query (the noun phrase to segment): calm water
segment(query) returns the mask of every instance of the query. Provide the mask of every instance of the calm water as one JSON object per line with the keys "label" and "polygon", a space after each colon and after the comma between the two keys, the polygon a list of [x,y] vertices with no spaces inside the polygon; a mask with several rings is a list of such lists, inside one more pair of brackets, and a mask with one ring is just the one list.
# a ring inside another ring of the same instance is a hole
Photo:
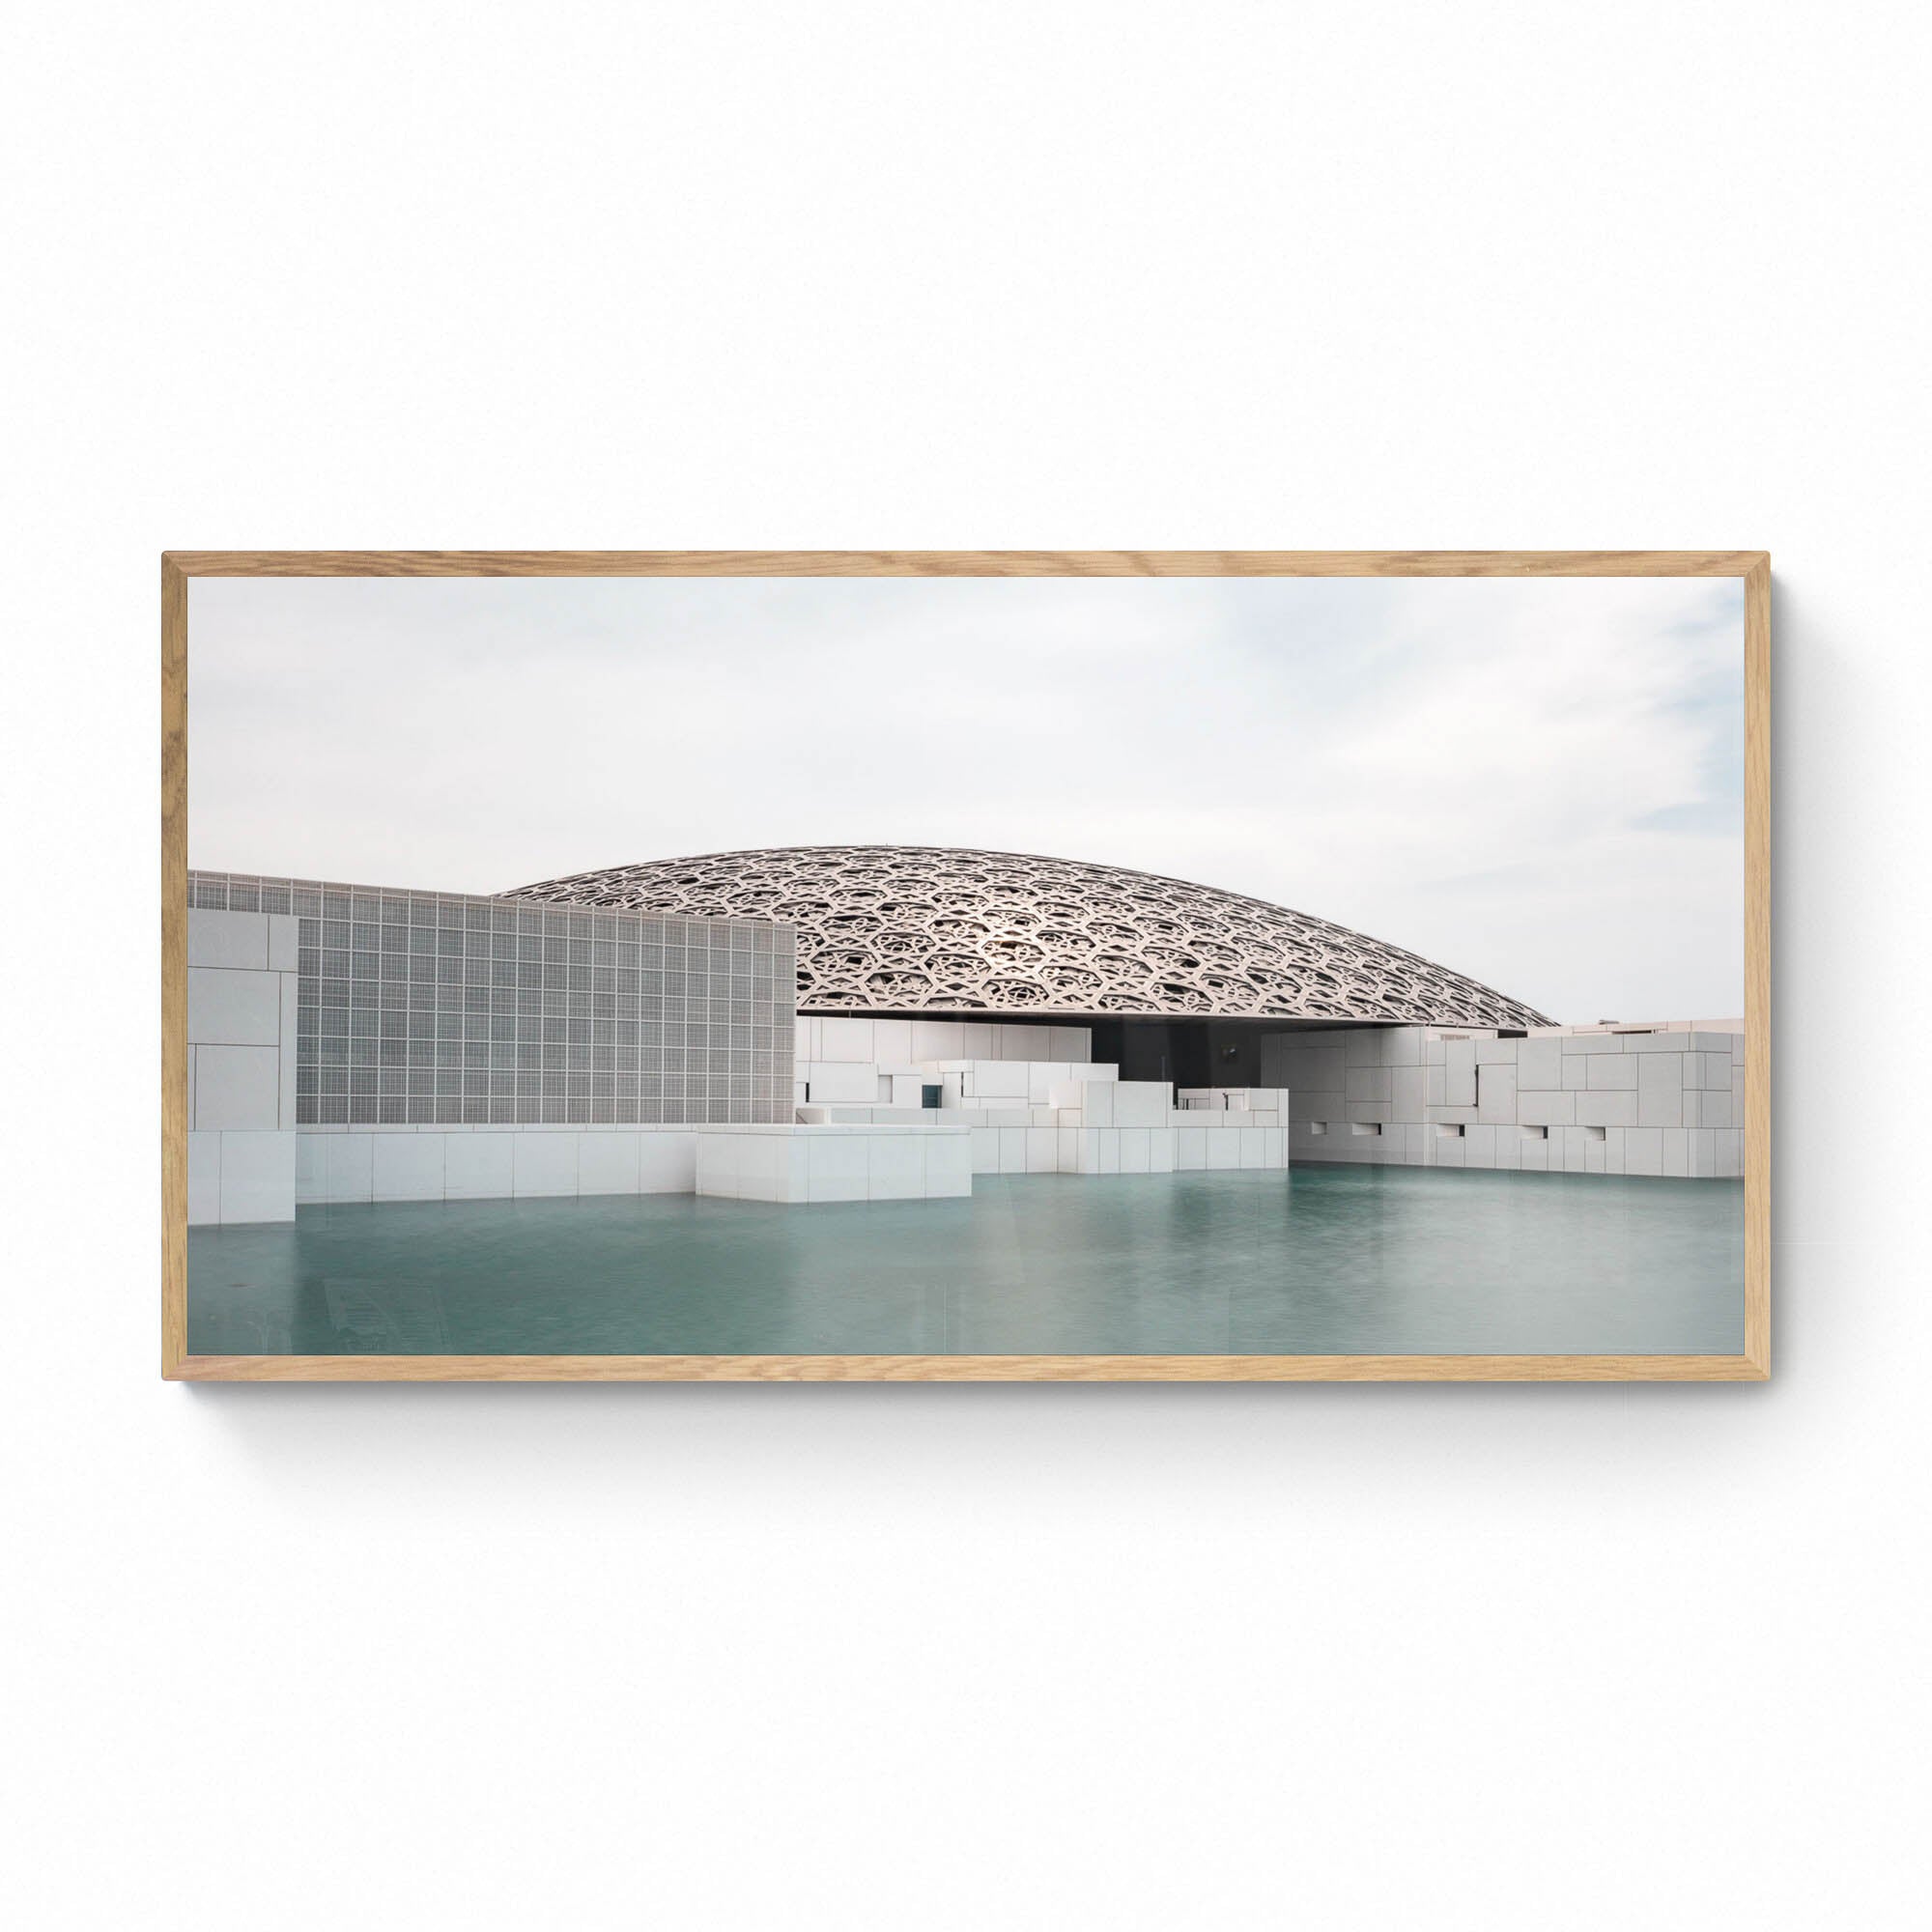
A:
{"label": "calm water", "polygon": [[1742,1183],[1313,1166],[1291,1170],[1121,1178],[977,1178],[971,1200],[791,1207],[671,1196],[302,1208],[293,1227],[190,1231],[189,1348],[192,1352],[1737,1352],[1742,1347]]}

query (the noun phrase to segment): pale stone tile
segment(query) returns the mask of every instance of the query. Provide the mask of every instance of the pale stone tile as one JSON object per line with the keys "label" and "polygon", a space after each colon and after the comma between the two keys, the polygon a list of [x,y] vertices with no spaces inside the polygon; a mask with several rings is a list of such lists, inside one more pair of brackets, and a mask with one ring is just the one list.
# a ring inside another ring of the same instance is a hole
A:
{"label": "pale stone tile", "polygon": [[190,1131],[187,1137],[187,1219],[190,1226],[219,1224],[220,1217],[221,1135],[217,1132]]}
{"label": "pale stone tile", "polygon": [[1572,1092],[1538,1091],[1531,1093],[1520,1093],[1518,1102],[1518,1118],[1520,1124],[1567,1125],[1575,1122],[1577,1094]]}
{"label": "pale stone tile", "polygon": [[223,1224],[293,1221],[295,1213],[296,1133],[277,1130],[226,1132],[221,1135],[220,1180],[220,1219]]}
{"label": "pale stone tile", "polygon": [[579,1144],[579,1193],[584,1195],[635,1194],[640,1190],[640,1134],[635,1131],[592,1131],[583,1132]]}
{"label": "pale stone tile", "polygon": [[282,1055],[276,1044],[254,1046],[233,1045],[202,1045],[195,1047],[195,1126],[201,1131],[280,1131],[281,1122],[280,1089]]}
{"label": "pale stone tile", "polygon": [[1520,1092],[1559,1090],[1563,1088],[1561,1040],[1557,1038],[1547,1037],[1525,1039],[1518,1042],[1518,1083]]}
{"label": "pale stone tile", "polygon": [[[510,1198],[514,1193],[512,1138],[503,1134],[451,1132],[443,1136],[443,1198],[455,1200]],[[690,1191],[695,1185],[695,1172],[688,1177],[687,1185],[677,1191]]]}
{"label": "pale stone tile", "polygon": [[1517,1069],[1515,1065],[1492,1064],[1478,1066],[1476,1095],[1478,1120],[1492,1125],[1516,1122],[1519,1097]]}
{"label": "pale stone tile", "polygon": [[276,1046],[281,1034],[282,999],[280,976],[269,973],[216,968],[189,968],[186,977],[187,1039],[193,1043]]}
{"label": "pale stone tile", "polygon": [[1682,1054],[1653,1053],[1639,1059],[1638,1123],[1646,1127],[1676,1128],[1682,1125]]}
{"label": "pale stone tile", "polygon": [[187,915],[186,963],[190,970],[200,967],[267,971],[269,962],[269,915],[190,908]]}
{"label": "pale stone tile", "polygon": [[1422,1039],[1420,1030],[1412,1027],[1399,1027],[1391,1030],[1383,1036],[1383,1065],[1392,1067],[1412,1067],[1422,1065]]}
{"label": "pale stone tile", "polygon": [[[872,1020],[872,1044],[874,1057],[882,1065],[899,1066],[913,1064],[916,1058],[913,1049],[913,1025],[910,1020],[880,1018]],[[827,1053],[826,1058],[838,1057]]]}
{"label": "pale stone tile", "polygon": [[372,1172],[374,1137],[365,1133],[356,1132],[325,1138],[324,1174],[325,1200],[335,1203],[371,1201],[372,1196]]}
{"label": "pale stone tile", "polygon": [[1578,1125],[1630,1126],[1638,1124],[1637,1094],[1630,1091],[1614,1090],[1610,1091],[1583,1091],[1575,1095],[1575,1119]]}
{"label": "pale stone tile", "polygon": [[372,1198],[377,1201],[440,1200],[444,1193],[444,1141],[441,1135],[406,1134],[377,1137],[372,1143]]}
{"label": "pale stone tile", "polygon": [[267,970],[294,975],[298,971],[299,919],[293,915],[265,915],[268,924]]}
{"label": "pale stone tile", "polygon": [[[547,1134],[521,1130],[510,1136],[513,1150],[513,1193],[518,1196],[575,1195],[578,1190],[578,1159],[580,1133]],[[728,1168],[730,1155],[720,1151],[713,1158]],[[714,1142],[721,1151],[729,1145],[722,1136]]]}
{"label": "pale stone tile", "polygon": [[922,1136],[910,1132],[866,1135],[868,1163],[868,1198],[875,1201],[923,1197],[925,1185],[924,1148]]}

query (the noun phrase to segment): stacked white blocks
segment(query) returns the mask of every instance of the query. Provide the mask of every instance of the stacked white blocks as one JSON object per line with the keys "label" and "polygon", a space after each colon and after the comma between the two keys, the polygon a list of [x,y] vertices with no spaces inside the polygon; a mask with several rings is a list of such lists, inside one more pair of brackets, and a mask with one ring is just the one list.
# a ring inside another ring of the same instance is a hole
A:
{"label": "stacked white blocks", "polygon": [[1175,1107],[1168,1083],[1120,1081],[1117,1066],[1036,1062],[942,1065],[946,1105],[937,1118],[961,1121],[972,1129],[974,1173],[1107,1175],[1247,1168],[1284,1168],[1288,1162],[1288,1095],[1275,1090],[1222,1090],[1238,1094],[1236,1104],[1209,1111]]}
{"label": "stacked white blocks", "polygon": [[795,1094],[800,1102],[850,1106],[919,1104],[907,1089],[931,1078],[931,1068],[942,1063],[1039,1061],[1085,1065],[1091,1058],[1091,1029],[1080,1027],[822,1015],[799,1018],[795,1042]]}
{"label": "stacked white blocks", "polygon": [[289,1222],[295,1214],[298,920],[293,916],[192,909],[188,911],[186,1006],[189,1225]]}
{"label": "stacked white blocks", "polygon": [[[910,1080],[880,1078],[881,1094],[891,1085],[892,1096],[874,1104],[832,1102],[826,1110],[831,1121],[846,1123],[899,1124],[960,1124],[964,1108],[968,1124],[1019,1126],[1056,1124],[1052,1094],[1075,1078],[1107,1082],[1117,1077],[1117,1067],[1073,1062],[946,1061],[923,1063]],[[937,1089],[940,1104],[925,1107],[922,1100],[926,1088]]]}
{"label": "stacked white blocks", "polygon": [[1285,1076],[1293,1093],[1291,1145],[1293,1159],[1733,1179],[1742,1174],[1744,1045],[1741,1033],[1709,1031],[1542,1030],[1519,1038],[1415,1027],[1273,1036],[1264,1043],[1264,1066]]}

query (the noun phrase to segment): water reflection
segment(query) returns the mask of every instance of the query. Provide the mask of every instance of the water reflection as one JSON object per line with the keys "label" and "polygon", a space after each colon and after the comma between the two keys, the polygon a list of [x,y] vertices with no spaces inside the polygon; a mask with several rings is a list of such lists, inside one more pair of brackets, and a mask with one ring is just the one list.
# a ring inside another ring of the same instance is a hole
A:
{"label": "water reflection", "polygon": [[784,1207],[672,1196],[304,1208],[293,1228],[190,1231],[189,1343],[193,1352],[1734,1352],[1742,1347],[1742,1186],[1734,1182],[1313,1167],[1150,1177],[979,1177],[972,1200]]}

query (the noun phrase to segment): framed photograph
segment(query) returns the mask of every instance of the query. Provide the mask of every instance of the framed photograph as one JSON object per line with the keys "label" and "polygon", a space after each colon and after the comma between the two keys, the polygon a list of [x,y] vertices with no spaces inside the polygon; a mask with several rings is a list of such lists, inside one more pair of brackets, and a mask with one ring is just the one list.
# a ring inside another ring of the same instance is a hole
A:
{"label": "framed photograph", "polygon": [[163,1375],[197,1379],[1762,1380],[1769,1375],[1769,558],[1762,553],[174,553],[162,558]]}

